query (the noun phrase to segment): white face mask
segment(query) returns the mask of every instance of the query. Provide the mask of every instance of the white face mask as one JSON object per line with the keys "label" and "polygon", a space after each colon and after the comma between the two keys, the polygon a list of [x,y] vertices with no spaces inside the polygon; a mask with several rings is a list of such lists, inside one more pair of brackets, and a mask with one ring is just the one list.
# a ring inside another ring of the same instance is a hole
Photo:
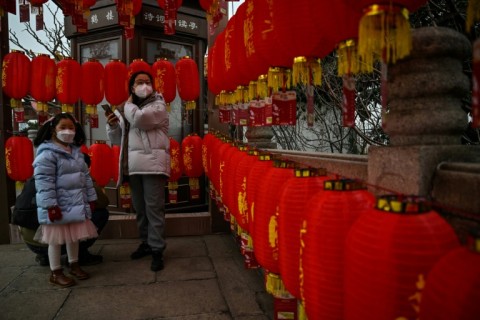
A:
{"label": "white face mask", "polygon": [[135,88],[135,93],[139,98],[143,99],[150,95],[153,91],[152,86],[150,85],[144,84],[140,84],[142,85],[137,85]]}
{"label": "white face mask", "polygon": [[65,130],[61,130],[56,132],[56,137],[61,141],[65,143],[73,143],[75,135],[75,131],[67,129]]}

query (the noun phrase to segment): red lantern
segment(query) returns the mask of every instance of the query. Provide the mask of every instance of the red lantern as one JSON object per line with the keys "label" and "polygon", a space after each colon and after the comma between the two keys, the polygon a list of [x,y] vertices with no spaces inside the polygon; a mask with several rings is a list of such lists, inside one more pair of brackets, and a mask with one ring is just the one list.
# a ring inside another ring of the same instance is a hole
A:
{"label": "red lantern", "polygon": [[30,91],[31,95],[37,102],[37,109],[39,120],[39,124],[42,125],[48,118],[48,107],[47,103],[55,98],[56,88],[56,73],[57,73],[55,61],[45,54],[41,54],[32,59],[31,64],[31,72]]}
{"label": "red lantern", "polygon": [[245,154],[242,150],[242,146],[241,148],[233,146],[233,151],[230,157],[225,159],[224,176],[224,185],[225,189],[224,196],[224,203],[229,210],[233,215],[238,222],[238,213],[238,202],[237,195],[235,192],[235,179],[238,166],[239,163]]}
{"label": "red lantern", "polygon": [[252,168],[257,161],[258,152],[254,150],[248,150],[246,154],[238,161],[237,168],[235,175],[234,184],[234,214],[240,227],[249,233],[252,233],[248,217],[248,206],[246,193],[247,191],[248,180],[248,176]]}
{"label": "red lantern", "polygon": [[14,136],[9,138],[8,138],[5,144],[5,152],[6,168],[7,174],[10,179],[17,181],[25,181],[30,178],[33,174],[33,168],[32,164],[34,159],[33,144],[29,138],[22,136]]}
{"label": "red lantern", "polygon": [[343,286],[344,268],[344,250],[347,233],[357,218],[373,207],[375,199],[373,195],[364,189],[362,185],[353,181],[343,180],[325,181],[324,189],[311,197],[306,206],[306,218],[302,229],[300,259],[300,286],[303,304],[309,319],[342,319],[344,310],[344,290]]}
{"label": "red lantern", "polygon": [[228,143],[226,143],[219,139],[215,139],[212,144],[211,163],[210,178],[214,188],[216,192],[220,192],[220,173],[222,168],[220,167],[223,156],[223,153],[227,151],[230,146]]}
{"label": "red lantern", "polygon": [[177,17],[177,12],[179,7],[181,7],[183,0],[157,0],[159,7],[163,9],[164,11],[164,19],[165,17],[164,26],[164,33],[167,35],[171,35],[175,34],[175,28]]}
{"label": "red lantern", "polygon": [[96,143],[90,146],[89,151],[89,155],[91,159],[90,173],[93,179],[99,186],[103,187],[109,183],[113,176],[113,170],[117,169],[112,166],[113,160],[113,153],[111,148],[103,141],[96,141]]}
{"label": "red lantern", "polygon": [[142,71],[147,73],[152,76],[152,69],[150,65],[142,59],[140,58],[138,59],[134,59],[130,64],[128,67],[127,79],[130,79],[133,74]]}
{"label": "red lantern", "polygon": [[263,179],[266,172],[268,168],[271,168],[273,163],[271,159],[271,155],[264,153],[259,153],[255,162],[248,174],[247,180],[246,193],[246,199],[248,212],[247,215],[248,215],[247,220],[249,225],[255,224],[255,207],[257,191],[258,187]]}
{"label": "red lantern", "polygon": [[245,46],[244,37],[245,33],[244,28],[244,22],[246,15],[246,11],[247,7],[244,1],[238,8],[235,14],[235,25],[233,35],[233,39],[231,57],[238,84],[244,86],[248,86],[250,81],[258,78],[258,74],[253,74],[250,70],[250,68],[241,67],[247,65],[246,49]]}
{"label": "red lantern", "polygon": [[221,32],[217,37],[215,42],[213,46],[209,49],[208,60],[208,73],[207,77],[208,81],[208,88],[214,95],[218,95],[224,88],[223,81],[225,72],[224,71],[224,61],[223,56],[225,48],[224,37],[224,32]]}
{"label": "red lantern", "polygon": [[[273,6],[273,0],[264,1],[262,0],[247,0],[245,3],[244,38],[246,61],[251,73],[251,79],[257,78],[261,75],[267,73],[269,65],[274,62],[277,65],[284,65],[283,61],[277,61],[279,56],[275,54],[267,58],[269,58],[270,63],[261,56],[261,46],[269,47],[266,41],[276,41],[271,36],[271,18],[270,14]],[[277,50],[277,52],[281,52],[284,48]],[[274,44],[278,47],[278,41]],[[267,42],[273,44],[274,42]]]}
{"label": "red lantern", "polygon": [[11,98],[10,102],[11,106],[14,110],[17,122],[24,122],[24,111],[21,99],[29,93],[31,74],[31,62],[27,56],[23,52],[17,51],[13,51],[4,56],[2,67],[2,88],[4,93]]}
{"label": "red lantern", "polygon": [[104,88],[104,67],[98,60],[94,59],[89,59],[88,61],[82,64],[82,74],[83,76],[81,90],[81,98],[86,105],[85,110],[86,114],[90,116],[91,124],[90,122],[92,128],[98,128],[98,121],[92,121],[92,119],[98,119],[97,110],[97,105],[103,100],[105,91]]}
{"label": "red lantern", "polygon": [[128,99],[129,95],[127,75],[127,67],[121,60],[115,59],[107,63],[105,67],[105,97],[107,101],[111,104],[114,109],[116,105],[118,105],[124,102]]}
{"label": "red lantern", "polygon": [[224,53],[223,57],[224,59],[224,64],[225,80],[223,85],[223,89],[230,92],[234,91],[240,83],[237,78],[237,73],[238,67],[240,68],[244,67],[236,65],[238,62],[234,60],[234,49],[233,45],[235,41],[234,37],[236,24],[235,25],[236,15],[234,15],[228,22],[224,32],[224,42],[225,40],[224,49]]}
{"label": "red lantern", "polygon": [[182,100],[186,101],[186,109],[189,110],[195,109],[196,104],[195,100],[197,100],[199,96],[200,90],[200,81],[198,69],[196,62],[188,56],[185,56],[177,62],[175,66],[177,78],[176,77],[177,82],[178,92]]}
{"label": "red lantern", "polygon": [[449,319],[468,320],[473,320],[477,319],[480,312],[480,270],[480,238],[476,238],[472,244],[472,248],[460,247],[449,252],[437,262],[429,272],[426,281],[421,300],[419,318],[422,319],[428,319],[445,320]]}
{"label": "red lantern", "polygon": [[175,99],[176,95],[176,79],[175,68],[173,64],[165,58],[159,58],[152,66],[152,74],[153,74],[155,90],[163,95],[164,98],[167,105],[167,109],[170,110],[170,103]]}
{"label": "red lantern", "polygon": [[378,198],[376,206],[358,218],[347,235],[345,251],[345,284],[344,288],[345,296],[345,310],[344,319],[348,320],[357,319],[418,319],[418,310],[422,291],[425,285],[425,280],[432,267],[441,257],[454,248],[458,248],[459,244],[456,234],[450,225],[437,213],[429,209],[424,202],[415,197],[388,196]]}
{"label": "red lantern", "polygon": [[302,228],[302,224],[306,216],[306,205],[308,201],[314,194],[323,189],[323,184],[326,178],[324,170],[306,169],[295,169],[295,177],[286,181],[282,188],[279,199],[278,224],[278,236],[280,274],[287,290],[296,298],[300,298],[299,260],[300,248],[300,233]]}
{"label": "red lantern", "polygon": [[204,135],[202,145],[202,163],[204,171],[206,175],[206,176],[210,178],[211,157],[212,147],[212,143],[215,138],[212,133],[208,133]]}
{"label": "red lantern", "polygon": [[57,63],[56,90],[56,94],[57,98],[61,104],[63,112],[74,113],[74,105],[80,97],[80,92],[82,80],[82,76],[81,67],[79,63],[72,58],[68,57]]}
{"label": "red lantern", "polygon": [[170,203],[177,203],[177,197],[178,181],[182,175],[183,170],[182,167],[183,163],[182,162],[182,158],[180,144],[176,140],[169,136],[170,144],[170,159],[171,157],[170,165],[171,169],[170,176],[168,180],[169,200]]}
{"label": "red lantern", "polygon": [[[278,231],[278,209],[280,201],[280,194],[283,188],[285,182],[294,176],[294,171],[291,163],[287,161],[276,160],[272,167],[268,168],[257,187],[254,212],[255,216],[255,224],[250,224],[256,257],[261,266],[269,273],[280,274],[278,258],[279,260],[279,254],[278,242],[279,236]],[[272,278],[268,277],[266,286],[268,293],[275,294],[273,288],[278,286],[271,283]]]}
{"label": "red lantern", "polygon": [[189,176],[190,194],[190,199],[197,199],[200,197],[199,180],[198,178],[203,174],[202,157],[202,139],[196,134],[192,134],[183,139],[181,146],[181,150],[183,162],[183,167],[185,175]]}

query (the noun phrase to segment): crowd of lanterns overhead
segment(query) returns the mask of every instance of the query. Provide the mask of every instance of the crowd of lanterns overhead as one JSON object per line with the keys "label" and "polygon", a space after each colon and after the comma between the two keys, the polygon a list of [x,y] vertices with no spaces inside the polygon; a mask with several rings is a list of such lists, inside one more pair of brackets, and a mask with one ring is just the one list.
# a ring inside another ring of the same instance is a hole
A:
{"label": "crowd of lanterns overhead", "polygon": [[[246,122],[250,125],[295,124],[295,117],[282,116],[283,121],[275,123],[275,107],[277,119],[279,118],[278,105],[283,104],[288,115],[292,111],[287,99],[277,99],[275,92],[289,93],[295,100],[293,88],[299,84],[309,87],[321,84],[322,76],[321,59],[335,50],[338,58],[338,75],[343,78],[343,126],[355,126],[355,82],[353,75],[363,72],[372,72],[375,61],[382,62],[382,81],[386,81],[387,66],[409,55],[412,45],[409,16],[425,4],[428,0],[344,0],[340,1],[306,0],[293,3],[286,0],[245,0],[208,50],[208,89],[217,96],[217,104],[220,110],[220,121],[235,124]],[[480,127],[480,96],[478,87],[479,71],[478,63],[480,52],[476,49],[475,54],[474,95],[472,103],[473,127]],[[467,28],[472,28],[473,22],[480,20],[480,0],[470,0],[469,4]],[[253,113],[265,113],[265,120],[259,124]],[[382,104],[386,107],[386,90],[382,90]],[[313,95],[313,90],[307,90],[307,96]],[[313,104],[313,98],[306,103]],[[251,114],[247,116],[247,108]]]}
{"label": "crowd of lanterns overhead", "polygon": [[141,59],[134,59],[128,66],[120,60],[116,59],[110,61],[104,67],[97,59],[90,59],[82,64],[71,58],[66,58],[56,63],[47,55],[40,55],[30,60],[22,51],[12,51],[4,57],[2,67],[2,87],[5,94],[11,98],[10,104],[14,112],[14,118],[17,123],[25,120],[22,99],[29,94],[37,103],[37,107],[39,124],[43,124],[48,118],[48,102],[56,99],[60,104],[63,112],[73,113],[75,104],[80,100],[85,104],[85,112],[89,117],[90,123],[93,128],[98,128],[97,106],[105,98],[114,108],[127,100],[129,95],[128,80],[133,73],[143,71],[150,73],[154,80],[154,88],[157,92],[162,93],[168,106],[175,98],[178,90],[179,97],[185,101],[187,111],[194,109],[200,92],[200,81],[197,63],[191,58],[186,56],[177,61],[175,65],[168,60],[159,58],[151,65]]}

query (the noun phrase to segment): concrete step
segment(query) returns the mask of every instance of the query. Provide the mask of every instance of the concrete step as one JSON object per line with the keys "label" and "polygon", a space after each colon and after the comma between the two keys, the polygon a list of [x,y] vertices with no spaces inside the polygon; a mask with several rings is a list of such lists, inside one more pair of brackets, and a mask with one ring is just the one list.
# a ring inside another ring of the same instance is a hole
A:
{"label": "concrete step", "polygon": [[[197,212],[193,213],[166,213],[165,232],[165,236],[169,237],[174,236],[183,236],[204,235],[211,234],[211,215],[207,212]],[[121,214],[111,213],[110,216],[109,221],[100,235],[100,239],[125,239],[138,238],[138,231],[135,214]]]}

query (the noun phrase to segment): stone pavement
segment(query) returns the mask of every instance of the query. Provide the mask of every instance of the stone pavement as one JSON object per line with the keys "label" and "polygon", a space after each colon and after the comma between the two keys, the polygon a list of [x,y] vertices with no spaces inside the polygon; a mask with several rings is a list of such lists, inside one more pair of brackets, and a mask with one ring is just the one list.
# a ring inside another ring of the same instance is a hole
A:
{"label": "stone pavement", "polygon": [[151,257],[133,261],[128,257],[137,247],[140,242],[136,239],[118,239],[100,240],[91,248],[91,252],[104,255],[104,263],[83,268],[92,275],[90,279],[77,282],[76,286],[64,289],[57,288],[48,283],[50,271],[48,267],[39,267],[34,260],[35,255],[23,244],[0,245],[0,319],[66,319],[70,320],[79,319],[129,319],[222,320],[226,319],[251,320],[267,320],[273,318],[273,298],[265,291],[260,269],[245,269],[238,245],[230,234],[176,237],[167,238],[168,247],[165,253],[165,269],[156,273],[149,270]]}

